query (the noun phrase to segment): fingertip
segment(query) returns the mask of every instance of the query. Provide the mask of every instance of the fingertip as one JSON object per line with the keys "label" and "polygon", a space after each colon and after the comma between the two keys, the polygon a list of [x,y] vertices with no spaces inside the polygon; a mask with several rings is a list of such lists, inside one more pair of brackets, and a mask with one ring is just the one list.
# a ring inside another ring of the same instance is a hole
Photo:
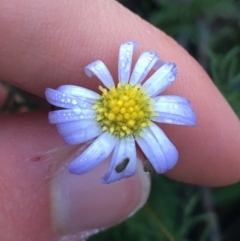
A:
{"label": "fingertip", "polygon": [[2,216],[0,220],[0,226],[5,228],[0,230],[0,236],[5,240],[17,240],[21,241],[26,240],[59,240],[59,236],[74,235],[80,238],[87,233],[92,233],[92,230],[98,230],[102,228],[107,228],[124,220],[135,213],[147,200],[150,190],[150,180],[148,175],[143,170],[143,168],[139,160],[137,171],[133,177],[121,180],[113,184],[105,185],[100,183],[99,179],[106,171],[109,164],[107,160],[92,171],[87,174],[81,175],[71,175],[65,167],[65,163],[70,163],[76,156],[84,150],[84,146],[73,147],[65,146],[62,142],[57,133],[48,122],[46,113],[26,113],[26,114],[14,116],[6,116],[2,118],[1,125],[2,130],[0,140],[4,145],[0,146],[2,157],[1,179],[4,184],[0,188],[0,193],[5,193],[0,204],[0,209]]}
{"label": "fingertip", "polygon": [[[6,41],[3,49],[0,53],[2,61],[0,65],[1,73],[6,79],[10,79],[12,84],[16,84],[22,88],[38,95],[43,95],[45,87],[55,87],[70,83],[96,90],[100,82],[95,78],[89,79],[84,72],[84,67],[89,63],[100,58],[108,67],[117,79],[117,57],[120,44],[130,39],[138,41],[139,48],[134,57],[134,62],[141,51],[152,50],[158,53],[164,61],[170,61],[176,63],[178,71],[178,78],[165,93],[177,94],[185,97],[190,100],[197,115],[197,124],[194,128],[179,126],[161,126],[180,152],[180,158],[178,164],[170,174],[175,179],[197,184],[214,185],[222,185],[231,183],[239,180],[240,172],[239,155],[240,135],[238,119],[206,73],[201,67],[176,41],[126,9],[115,1],[91,0],[84,2],[72,0],[70,5],[61,4],[57,1],[41,1],[37,13],[30,7],[26,9],[21,6],[14,10],[22,14],[15,14],[15,19],[5,23],[4,28],[11,22],[18,31],[4,32]],[[41,31],[37,31],[36,23],[48,26],[57,26],[58,34],[53,36],[51,28]],[[34,17],[35,21],[24,21],[17,16],[24,16],[28,20]],[[45,11],[46,6],[54,11]],[[61,16],[65,16],[63,25]],[[11,0],[12,4],[17,0]]]}
{"label": "fingertip", "polygon": [[85,231],[108,228],[117,224],[128,218],[141,208],[146,201],[148,197],[150,189],[150,180],[147,174],[143,170],[142,164],[139,162],[136,174],[132,177],[115,182],[108,185],[99,182],[99,178],[106,170],[109,164],[106,160],[92,171],[84,175],[71,175],[63,169],[55,176],[53,178],[51,186],[51,200],[53,224],[55,228],[60,235],[67,235]]}

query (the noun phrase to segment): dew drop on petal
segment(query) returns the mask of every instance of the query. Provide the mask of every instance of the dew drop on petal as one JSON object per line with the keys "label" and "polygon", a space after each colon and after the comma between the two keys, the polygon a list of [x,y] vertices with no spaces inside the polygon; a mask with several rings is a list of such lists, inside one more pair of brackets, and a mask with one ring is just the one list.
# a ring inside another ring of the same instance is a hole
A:
{"label": "dew drop on petal", "polygon": [[150,134],[149,139],[153,139],[153,135],[151,135]]}
{"label": "dew drop on petal", "polygon": [[167,119],[166,122],[168,123],[172,123],[175,122],[171,119]]}
{"label": "dew drop on petal", "polygon": [[77,105],[77,100],[72,100],[72,104],[75,105]]}
{"label": "dew drop on petal", "polygon": [[135,141],[133,139],[130,143],[130,146],[134,147],[135,145]]}

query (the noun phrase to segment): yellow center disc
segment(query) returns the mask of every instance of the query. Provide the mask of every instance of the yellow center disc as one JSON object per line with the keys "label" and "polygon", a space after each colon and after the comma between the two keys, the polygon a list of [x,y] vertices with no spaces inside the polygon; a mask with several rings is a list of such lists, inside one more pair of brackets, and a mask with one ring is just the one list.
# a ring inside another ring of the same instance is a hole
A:
{"label": "yellow center disc", "polygon": [[123,85],[119,83],[117,87],[112,88],[109,90],[99,87],[102,92],[101,98],[97,100],[93,107],[97,114],[96,120],[100,125],[103,131],[107,131],[115,136],[119,138],[124,138],[130,135],[140,135],[143,128],[145,128],[151,124],[151,118],[156,115],[153,108],[151,106],[153,101],[150,97],[146,95],[144,90],[140,89],[140,85],[131,86],[130,84],[125,84]]}

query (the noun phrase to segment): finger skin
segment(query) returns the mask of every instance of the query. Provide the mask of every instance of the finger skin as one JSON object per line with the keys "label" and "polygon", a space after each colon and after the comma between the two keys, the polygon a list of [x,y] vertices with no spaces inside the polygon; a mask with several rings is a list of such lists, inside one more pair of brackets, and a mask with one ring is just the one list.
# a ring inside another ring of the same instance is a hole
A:
{"label": "finger skin", "polygon": [[[29,118],[23,122],[20,115],[15,117],[9,116],[1,117],[0,126],[1,130],[0,143],[0,151],[1,155],[0,160],[1,164],[0,177],[0,236],[0,240],[12,241],[15,240],[34,240],[34,236],[38,240],[50,240],[54,235],[50,228],[51,224],[50,218],[49,194],[49,178],[45,178],[48,166],[43,162],[37,162],[42,158],[36,153],[42,153],[42,150],[48,148],[49,140],[41,138],[40,135],[43,137],[46,130],[43,125],[36,122],[36,120]],[[35,157],[36,162],[27,161],[29,157]],[[34,134],[36,138],[32,139]],[[59,144],[55,142],[56,146]]]}
{"label": "finger skin", "polygon": [[[57,230],[58,226],[55,224],[63,222],[60,213],[54,213],[53,209],[56,210],[56,205],[50,197],[56,195],[56,190],[54,190],[52,180],[62,182],[64,181],[58,175],[63,169],[71,156],[76,151],[76,147],[66,146],[61,139],[56,133],[56,129],[49,125],[47,118],[47,113],[26,113],[13,117],[9,116],[1,117],[0,127],[1,131],[0,140],[0,151],[1,155],[0,160],[1,165],[0,176],[0,240],[9,241],[58,241],[61,235],[65,235],[62,230]],[[111,185],[102,185],[98,180],[107,170],[109,163],[105,161],[90,173],[80,176],[74,176],[75,181],[79,183],[79,187],[76,191],[79,196],[79,201],[74,205],[80,207],[74,209],[82,213],[73,220],[68,220],[74,224],[73,230],[76,232],[76,227],[80,226],[84,229],[79,231],[85,231],[84,226],[89,229],[105,228],[114,225],[126,219],[140,204],[143,205],[140,201],[145,201],[149,193],[149,183],[146,179],[140,180],[138,171],[133,177],[119,181]],[[58,219],[53,219],[56,214]],[[143,195],[143,189],[147,192]]]}
{"label": "finger skin", "polygon": [[179,150],[180,158],[178,165],[168,174],[172,178],[186,182],[205,185],[221,185],[228,184],[238,181],[240,176],[239,148],[240,140],[239,121],[201,67],[173,40],[163,33],[122,7],[117,2],[108,0],[81,1],[73,0],[66,2],[62,0],[60,5],[57,0],[34,1],[24,0],[20,2],[13,0],[1,1],[1,6],[0,27],[1,33],[0,42],[2,47],[0,51],[0,71],[3,79],[28,91],[38,95],[43,96],[46,87],[56,87],[63,84],[75,84],[96,90],[100,82],[95,78],[90,79],[82,72],[85,65],[99,58],[105,62],[115,77],[117,76],[117,57],[119,45],[126,40],[136,40],[139,44],[139,52],[145,50],[156,50],[163,59],[177,62],[179,76],[174,84],[165,92],[184,96],[191,100],[197,115],[197,124],[195,128],[162,125],[162,127]]}

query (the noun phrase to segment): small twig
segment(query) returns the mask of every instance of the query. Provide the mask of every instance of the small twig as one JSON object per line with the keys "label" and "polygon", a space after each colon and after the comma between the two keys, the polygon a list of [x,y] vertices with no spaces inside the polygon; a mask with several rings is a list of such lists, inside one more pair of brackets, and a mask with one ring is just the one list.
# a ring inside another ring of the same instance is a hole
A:
{"label": "small twig", "polygon": [[198,49],[198,60],[204,69],[207,70],[209,66],[209,58],[207,54],[208,53],[210,48],[209,43],[210,35],[210,31],[206,23],[203,18],[199,18],[197,22],[198,30],[199,34]]}
{"label": "small twig", "polygon": [[156,222],[160,229],[168,239],[170,241],[176,241],[175,239],[163,224],[159,219],[157,216],[147,204],[144,207],[144,208],[155,222]]}
{"label": "small twig", "polygon": [[220,227],[217,215],[215,211],[214,210],[212,199],[212,196],[210,188],[204,187],[201,188],[202,193],[203,207],[204,209],[207,213],[209,217],[210,226],[210,241],[222,241]]}

